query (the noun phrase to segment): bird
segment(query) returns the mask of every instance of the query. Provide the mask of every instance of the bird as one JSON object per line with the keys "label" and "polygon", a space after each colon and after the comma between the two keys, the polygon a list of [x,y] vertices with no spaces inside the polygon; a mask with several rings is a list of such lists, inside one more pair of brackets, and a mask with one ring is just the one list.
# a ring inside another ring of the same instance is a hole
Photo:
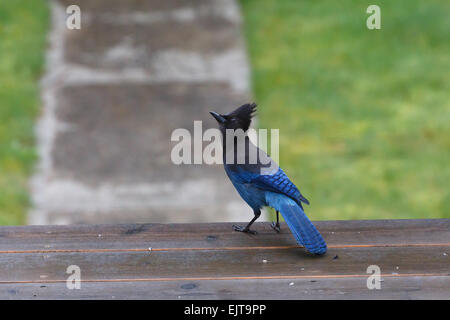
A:
{"label": "bird", "polygon": [[[327,252],[327,244],[319,232],[306,215],[302,204],[309,204],[308,200],[301,194],[299,190],[286,174],[270,156],[251,142],[248,135],[248,130],[257,107],[256,103],[247,103],[226,114],[222,114],[212,111],[210,113],[218,123],[222,138],[223,163],[225,171],[238,193],[253,210],[254,216],[246,226],[232,225],[233,230],[253,234],[258,233],[250,228],[260,216],[262,207],[270,207],[276,210],[276,222],[272,222],[271,226],[275,231],[280,232],[279,212],[282,215],[297,242],[313,255],[322,255]],[[252,152],[258,156],[252,158]]]}

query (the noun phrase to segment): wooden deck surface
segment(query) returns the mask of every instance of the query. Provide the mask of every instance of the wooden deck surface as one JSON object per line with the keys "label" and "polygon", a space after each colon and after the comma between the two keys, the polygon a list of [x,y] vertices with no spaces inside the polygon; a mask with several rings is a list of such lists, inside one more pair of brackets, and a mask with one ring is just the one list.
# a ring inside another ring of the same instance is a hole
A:
{"label": "wooden deck surface", "polygon": [[[430,220],[323,221],[315,223],[329,245],[328,253],[321,257],[311,256],[296,244],[286,225],[282,223],[282,232],[277,235],[268,223],[255,223],[256,236],[232,231],[230,223],[204,224],[171,224],[43,226],[0,227],[0,299],[272,299],[450,299],[450,219]],[[367,285],[368,265],[378,265],[381,271],[381,289],[368,290]],[[69,265],[79,266],[81,273],[81,289],[67,289],[66,281],[69,276],[66,272]]]}

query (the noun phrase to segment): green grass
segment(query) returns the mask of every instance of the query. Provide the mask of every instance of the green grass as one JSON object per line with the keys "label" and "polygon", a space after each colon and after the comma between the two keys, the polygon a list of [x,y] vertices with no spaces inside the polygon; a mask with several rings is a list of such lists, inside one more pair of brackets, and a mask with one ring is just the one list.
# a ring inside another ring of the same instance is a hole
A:
{"label": "green grass", "polygon": [[28,186],[28,181],[36,156],[33,129],[40,102],[38,82],[43,68],[45,47],[46,43],[45,37],[49,21],[49,13],[46,1],[32,0],[8,0],[0,2],[0,225],[24,224],[25,220],[25,215],[29,205]]}
{"label": "green grass", "polygon": [[443,0],[418,1],[414,0],[376,1],[381,9],[381,30],[367,30],[366,25],[366,8],[373,2],[357,1],[241,0],[245,24],[244,28],[252,69],[252,82],[255,101],[259,104],[259,127],[280,129],[280,164],[312,204],[306,209],[311,219],[446,218],[450,217],[450,2]]}

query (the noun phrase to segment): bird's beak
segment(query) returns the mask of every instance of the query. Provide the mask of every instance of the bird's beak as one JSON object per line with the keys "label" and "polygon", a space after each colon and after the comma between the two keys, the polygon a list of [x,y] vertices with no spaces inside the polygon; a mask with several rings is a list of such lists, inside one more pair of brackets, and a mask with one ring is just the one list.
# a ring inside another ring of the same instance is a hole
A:
{"label": "bird's beak", "polygon": [[210,112],[210,113],[218,122],[222,124],[223,123],[227,120],[221,115],[215,112]]}

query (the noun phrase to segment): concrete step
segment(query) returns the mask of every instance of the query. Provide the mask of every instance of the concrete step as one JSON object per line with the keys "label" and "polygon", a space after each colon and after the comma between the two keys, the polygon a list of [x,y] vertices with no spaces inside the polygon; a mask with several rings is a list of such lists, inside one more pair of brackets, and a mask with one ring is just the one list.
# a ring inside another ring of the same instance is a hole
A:
{"label": "concrete step", "polygon": [[[171,133],[178,128],[185,128],[192,132],[195,120],[202,120],[204,130],[216,125],[207,111],[226,112],[249,100],[249,81],[245,47],[241,36],[239,10],[235,1],[222,0],[206,1],[100,1],[60,0],[52,2],[53,22],[47,72],[42,82],[43,114],[38,126],[39,149],[41,158],[38,169],[32,180],[33,204],[29,222],[35,224],[154,222],[201,222],[250,220],[253,212],[239,197],[226,176],[221,165],[175,165],[170,157],[175,142],[171,142]],[[73,4],[80,6],[82,17],[81,30],[70,30],[65,27],[66,7]]]}

